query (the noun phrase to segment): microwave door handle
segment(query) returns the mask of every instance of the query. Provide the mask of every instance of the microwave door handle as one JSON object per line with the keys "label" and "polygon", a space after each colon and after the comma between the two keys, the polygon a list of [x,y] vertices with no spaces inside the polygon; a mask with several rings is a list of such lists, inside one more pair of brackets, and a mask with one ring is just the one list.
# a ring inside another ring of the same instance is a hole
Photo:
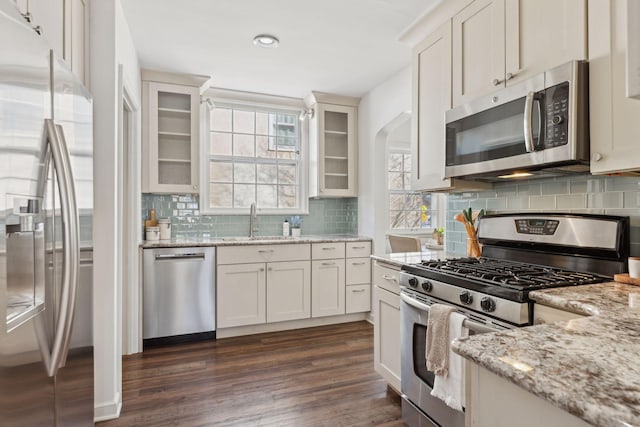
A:
{"label": "microwave door handle", "polygon": [[532,121],[533,104],[535,96],[534,92],[529,92],[526,96],[525,100],[524,115],[523,123],[524,129],[524,139],[525,149],[528,154],[534,151]]}

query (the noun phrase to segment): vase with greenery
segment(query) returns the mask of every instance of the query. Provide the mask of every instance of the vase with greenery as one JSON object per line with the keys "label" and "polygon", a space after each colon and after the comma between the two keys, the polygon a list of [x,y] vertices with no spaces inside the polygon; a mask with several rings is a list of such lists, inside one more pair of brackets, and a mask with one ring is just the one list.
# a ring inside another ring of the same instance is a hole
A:
{"label": "vase with greenery", "polygon": [[471,207],[453,216],[455,220],[464,224],[467,235],[467,256],[472,257],[480,257],[481,253],[481,249],[478,240],[477,232],[479,221],[476,221],[483,216],[485,212],[483,209],[478,212],[473,212]]}
{"label": "vase with greenery", "polygon": [[289,218],[289,222],[291,230],[291,235],[295,237],[299,237],[301,234],[301,225],[303,221],[302,217],[297,215]]}

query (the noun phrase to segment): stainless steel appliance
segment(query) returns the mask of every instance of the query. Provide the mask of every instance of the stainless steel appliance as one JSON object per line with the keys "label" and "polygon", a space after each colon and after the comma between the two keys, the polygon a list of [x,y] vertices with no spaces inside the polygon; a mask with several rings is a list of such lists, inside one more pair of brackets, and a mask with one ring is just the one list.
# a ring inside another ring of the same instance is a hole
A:
{"label": "stainless steel appliance", "polygon": [[92,279],[80,265],[92,261],[88,251],[92,249],[93,171],[92,151],[93,147],[92,102],[88,93],[18,12],[13,1],[0,0],[0,306],[3,321],[0,327],[0,424],[10,426],[84,426],[93,424],[94,403],[93,397]]}
{"label": "stainless steel appliance", "polygon": [[508,329],[532,324],[534,305],[527,296],[531,290],[596,283],[610,280],[613,274],[626,271],[626,262],[629,252],[629,217],[621,217],[580,214],[493,214],[481,218],[478,233],[483,246],[481,258],[456,258],[423,262],[419,264],[403,266],[400,276],[401,300],[401,378],[403,419],[411,427],[422,426],[461,427],[465,425],[464,414],[453,410],[431,395],[435,376],[426,369],[425,356],[426,332],[429,307],[436,303],[451,305],[468,319],[464,320],[471,334]]}
{"label": "stainless steel appliance", "polygon": [[215,247],[188,247],[186,248],[161,248],[144,250],[143,309],[143,336],[146,344],[209,338],[215,338]]}
{"label": "stainless steel appliance", "polygon": [[446,112],[446,150],[445,177],[462,177],[493,181],[504,177],[521,176],[525,173],[546,176],[589,171],[588,95],[588,64],[583,61],[573,61],[479,99]]}

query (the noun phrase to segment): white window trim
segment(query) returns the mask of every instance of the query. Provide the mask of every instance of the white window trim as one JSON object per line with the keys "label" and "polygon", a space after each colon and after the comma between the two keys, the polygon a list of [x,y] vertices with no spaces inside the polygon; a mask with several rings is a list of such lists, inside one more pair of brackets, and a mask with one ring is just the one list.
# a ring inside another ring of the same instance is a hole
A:
{"label": "white window trim", "polygon": [[[386,144],[385,151],[385,204],[387,212],[386,225],[387,230],[386,234],[395,234],[417,236],[426,236],[430,237],[435,229],[439,227],[444,227],[445,223],[445,210],[446,202],[445,197],[442,193],[431,192],[432,213],[435,212],[435,219],[432,214],[432,226],[428,228],[391,228],[389,215],[390,197],[390,193],[388,179],[388,160],[391,153],[395,153],[412,154],[410,148],[405,147],[401,147],[396,144],[390,142]],[[412,167],[415,161],[412,155]]]}
{"label": "white window trim", "polygon": [[[306,108],[304,101],[300,99],[215,88],[211,88],[204,93],[203,97],[212,99],[214,105],[219,104],[239,108],[244,107],[271,110],[291,111],[297,115]],[[209,181],[210,175],[209,164],[210,110],[204,105],[202,115],[202,131],[206,138],[201,138],[200,151],[200,215],[243,215],[248,214],[248,208],[219,208],[213,209],[209,208]],[[298,163],[299,175],[298,208],[263,208],[256,206],[258,215],[309,215],[308,188],[308,149],[309,129],[308,120],[300,122],[300,153]]]}

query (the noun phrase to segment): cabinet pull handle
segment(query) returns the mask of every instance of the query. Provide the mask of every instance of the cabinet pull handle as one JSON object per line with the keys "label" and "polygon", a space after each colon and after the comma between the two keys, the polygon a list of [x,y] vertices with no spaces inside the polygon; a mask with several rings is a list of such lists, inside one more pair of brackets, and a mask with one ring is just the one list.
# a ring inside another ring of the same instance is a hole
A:
{"label": "cabinet pull handle", "polygon": [[263,268],[260,268],[259,271],[262,272],[266,269]]}
{"label": "cabinet pull handle", "polygon": [[364,249],[367,247],[365,246],[352,246],[352,249]]}
{"label": "cabinet pull handle", "polygon": [[358,293],[365,292],[365,289],[352,289],[351,292]]}
{"label": "cabinet pull handle", "polygon": [[270,267],[269,266],[268,271],[272,271],[273,269],[274,268]]}
{"label": "cabinet pull handle", "polygon": [[492,83],[493,83],[494,86],[498,86],[504,81],[499,79],[494,79]]}
{"label": "cabinet pull handle", "polygon": [[352,265],[364,265],[367,263],[363,262],[353,262]]}
{"label": "cabinet pull handle", "polygon": [[320,265],[327,266],[335,265],[335,262],[324,262]]}
{"label": "cabinet pull handle", "polygon": [[271,253],[275,251],[272,249],[268,250],[258,250],[259,253]]}
{"label": "cabinet pull handle", "polygon": [[513,79],[516,75],[517,74],[511,73],[510,72],[506,74],[506,81]]}
{"label": "cabinet pull handle", "polygon": [[383,278],[384,279],[396,282],[397,283],[398,283],[398,279],[396,277],[390,276],[385,274],[385,275],[382,276]]}
{"label": "cabinet pull handle", "polygon": [[323,247],[322,250],[334,250],[337,248],[333,247]]}

